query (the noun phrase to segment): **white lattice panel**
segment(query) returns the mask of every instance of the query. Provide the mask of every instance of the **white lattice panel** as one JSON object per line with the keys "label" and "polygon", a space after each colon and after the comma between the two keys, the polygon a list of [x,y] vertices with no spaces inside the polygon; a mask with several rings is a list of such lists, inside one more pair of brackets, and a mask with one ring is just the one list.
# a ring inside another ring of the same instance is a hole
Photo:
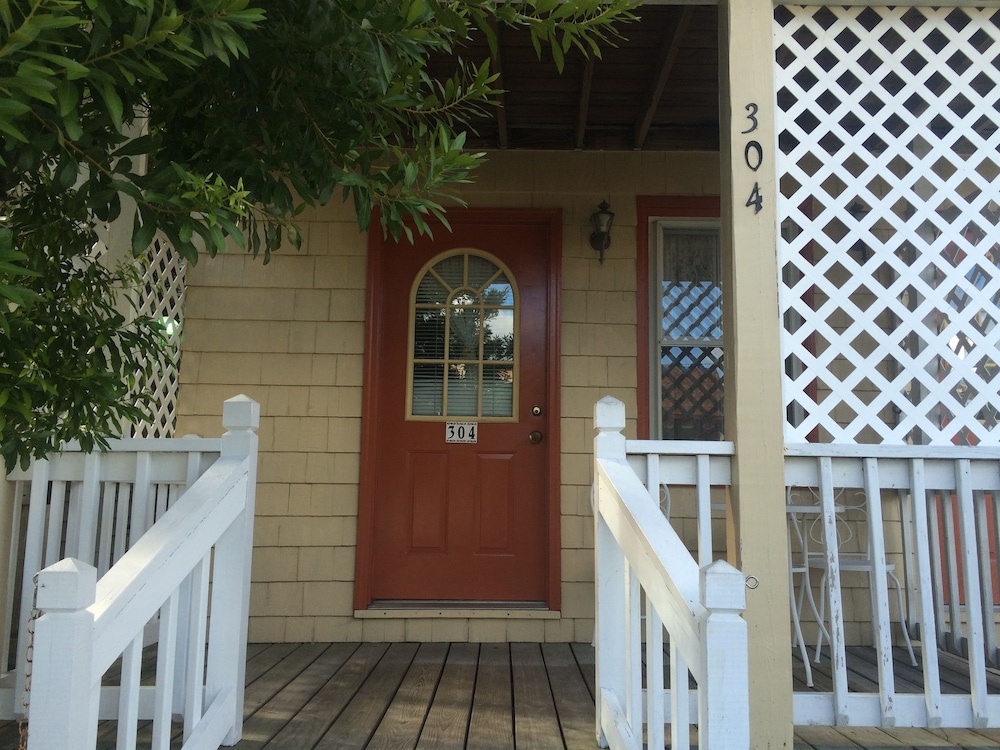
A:
{"label": "white lattice panel", "polygon": [[1000,154],[1000,10],[861,7],[837,8],[782,6],[775,9],[776,66],[781,284],[785,368],[786,440],[877,443],[997,443],[1000,316]]}
{"label": "white lattice panel", "polygon": [[154,378],[145,386],[152,389],[154,394],[153,410],[150,421],[133,425],[130,432],[132,437],[170,437],[173,432],[177,405],[180,341],[183,323],[183,301],[185,289],[185,263],[164,238],[158,236],[143,257],[143,274],[137,313],[162,321],[166,329],[171,359],[158,362]]}

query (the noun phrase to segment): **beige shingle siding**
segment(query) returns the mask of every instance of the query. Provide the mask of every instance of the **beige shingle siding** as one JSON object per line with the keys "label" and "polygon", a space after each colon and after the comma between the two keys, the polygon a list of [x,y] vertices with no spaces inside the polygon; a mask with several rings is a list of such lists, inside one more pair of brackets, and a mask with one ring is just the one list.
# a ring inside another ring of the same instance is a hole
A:
{"label": "beige shingle siding", "polygon": [[[336,204],[303,214],[303,248],[279,252],[267,267],[237,251],[200,262],[190,273],[181,376],[179,433],[217,434],[222,400],[241,391],[261,402],[261,448],[249,638],[255,641],[462,641],[590,641],[593,625],[593,533],[590,504],[592,415],[594,401],[609,393],[626,401],[630,436],[635,434],[636,289],[635,195],[718,193],[718,157],[714,154],[658,153],[494,152],[464,195],[476,207],[557,207],[563,210],[561,365],[561,471],[562,617],[558,619],[488,618],[355,619],[352,606],[360,453],[367,239],[356,227],[349,205]],[[589,244],[589,214],[606,198],[616,213],[611,245],[601,266]]]}

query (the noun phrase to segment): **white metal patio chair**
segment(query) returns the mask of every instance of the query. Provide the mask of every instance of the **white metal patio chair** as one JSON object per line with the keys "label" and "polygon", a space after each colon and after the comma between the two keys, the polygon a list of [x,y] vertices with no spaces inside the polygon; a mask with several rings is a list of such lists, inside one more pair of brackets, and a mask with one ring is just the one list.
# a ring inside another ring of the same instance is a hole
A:
{"label": "white metal patio chair", "polygon": [[[835,509],[837,514],[838,566],[841,573],[862,573],[868,576],[868,588],[874,614],[875,608],[875,575],[877,567],[870,550],[868,522],[867,498],[861,490],[848,491],[842,488],[838,493]],[[805,532],[802,536],[802,559],[808,568],[821,571],[820,591],[825,591],[828,582],[829,568],[822,540],[822,517],[817,508],[815,518],[811,519]],[[888,584],[895,588],[897,605],[900,616],[900,626],[911,664],[917,665],[910,637],[903,619],[906,611],[903,594],[903,588],[895,572],[896,564],[888,561],[884,564]],[[824,639],[830,643],[829,631],[824,627],[818,630],[815,658],[818,663]],[[821,595],[818,610],[818,622],[825,623],[826,597]],[[814,501],[817,507],[819,503],[813,488],[803,488],[814,495]],[[801,591],[797,606],[801,615]],[[808,588],[808,578],[804,578],[804,588]],[[810,543],[817,545],[810,549]],[[873,617],[873,631],[876,625]]]}
{"label": "white metal patio chair", "polygon": [[[810,573],[812,568],[808,564],[809,551],[807,533],[803,527],[803,515],[816,515],[819,506],[811,503],[806,505],[795,504],[791,487],[786,492],[787,541],[789,574],[789,592],[793,630],[792,647],[799,649],[805,671],[807,687],[813,687],[812,671],[805,641],[801,627],[801,616],[803,604],[808,603],[821,637],[825,636],[828,642],[830,638],[823,618],[819,613],[812,589]],[[796,575],[800,577],[798,587],[795,581]]]}

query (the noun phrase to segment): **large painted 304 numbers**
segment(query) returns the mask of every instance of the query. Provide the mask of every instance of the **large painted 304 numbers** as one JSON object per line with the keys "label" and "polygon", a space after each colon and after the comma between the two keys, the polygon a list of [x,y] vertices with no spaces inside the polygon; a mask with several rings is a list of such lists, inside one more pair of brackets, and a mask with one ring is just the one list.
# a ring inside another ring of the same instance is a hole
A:
{"label": "large painted 304 numbers", "polygon": [[[744,150],[744,159],[747,166],[752,172],[757,172],[764,161],[763,147],[758,140],[749,140],[746,144]],[[759,184],[756,180],[745,204],[747,208],[753,206],[755,214],[761,212],[763,205],[763,197],[759,188]],[[750,102],[745,107],[747,112],[746,119],[750,121],[749,127],[740,133],[744,135],[750,134],[757,130],[759,125],[757,118],[758,106],[755,102]]]}

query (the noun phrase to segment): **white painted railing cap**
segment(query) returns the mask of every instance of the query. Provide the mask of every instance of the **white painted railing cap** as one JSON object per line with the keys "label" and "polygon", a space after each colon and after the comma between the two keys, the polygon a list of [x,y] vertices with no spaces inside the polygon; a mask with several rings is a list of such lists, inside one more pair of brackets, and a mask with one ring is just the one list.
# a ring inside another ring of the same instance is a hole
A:
{"label": "white painted railing cap", "polygon": [[746,579],[742,573],[724,560],[717,560],[700,570],[700,592],[703,606],[710,610],[744,611],[746,607]]}
{"label": "white painted railing cap", "polygon": [[260,419],[260,404],[246,395],[240,394],[225,401],[223,408],[223,426],[229,431],[255,430],[259,427]]}
{"label": "white painted railing cap", "polygon": [[49,566],[38,573],[36,606],[42,610],[74,610],[86,608],[95,602],[97,571],[93,566],[74,558],[66,558]]}
{"label": "white painted railing cap", "polygon": [[596,402],[594,410],[594,427],[603,432],[611,431],[616,432],[623,431],[626,425],[625,412],[625,406],[623,402],[611,396],[606,396]]}

